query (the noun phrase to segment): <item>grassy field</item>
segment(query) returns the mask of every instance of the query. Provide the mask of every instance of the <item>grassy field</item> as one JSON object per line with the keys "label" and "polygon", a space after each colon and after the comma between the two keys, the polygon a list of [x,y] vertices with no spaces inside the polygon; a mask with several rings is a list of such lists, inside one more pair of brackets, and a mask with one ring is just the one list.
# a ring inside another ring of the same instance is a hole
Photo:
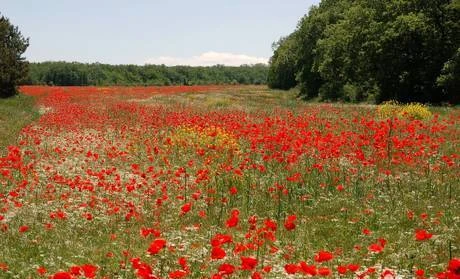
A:
{"label": "grassy field", "polygon": [[34,106],[35,102],[33,97],[23,95],[19,95],[14,97],[5,99],[0,99],[0,147],[1,149],[0,154],[5,154],[6,147],[11,144],[16,144],[20,132],[22,128],[38,118],[38,110]]}
{"label": "grassy field", "polygon": [[299,102],[296,91],[273,91],[261,86],[224,87],[126,88],[29,87],[22,90],[36,98],[38,107],[47,112],[22,131],[16,144],[0,162],[0,248],[0,278],[306,278],[310,277],[351,278],[424,278],[456,275],[460,261],[459,162],[460,110],[455,108],[431,109],[432,113],[419,120],[403,114],[381,115],[378,107],[369,105],[321,104]]}
{"label": "grassy field", "polygon": [[289,91],[273,90],[263,86],[247,86],[241,87],[235,86],[216,90],[209,92],[194,93],[187,92],[170,95],[155,95],[149,98],[137,101],[147,104],[162,104],[172,106],[196,106],[203,109],[214,110],[236,110],[248,112],[252,111],[285,108],[287,109],[296,108],[306,105],[306,103],[302,103],[297,97],[299,92],[294,89]]}

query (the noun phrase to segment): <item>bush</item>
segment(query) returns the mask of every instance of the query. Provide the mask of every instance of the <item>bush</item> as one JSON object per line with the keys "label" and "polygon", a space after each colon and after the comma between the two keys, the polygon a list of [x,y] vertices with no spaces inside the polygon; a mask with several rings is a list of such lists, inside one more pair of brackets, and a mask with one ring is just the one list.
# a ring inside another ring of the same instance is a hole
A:
{"label": "bush", "polygon": [[428,107],[422,104],[418,103],[401,104],[396,101],[392,100],[383,103],[377,107],[377,112],[379,116],[383,118],[402,117],[413,119],[417,119],[421,120],[431,118],[432,114]]}
{"label": "bush", "polygon": [[395,100],[392,100],[384,102],[383,103],[377,106],[377,113],[379,117],[384,118],[391,118],[396,116],[397,115],[400,108],[400,104],[396,101]]}
{"label": "bush", "polygon": [[421,120],[430,118],[432,115],[431,111],[428,108],[428,107],[422,104],[418,103],[411,103],[403,106],[402,107],[399,112],[400,116],[409,118],[413,119],[417,119]]}

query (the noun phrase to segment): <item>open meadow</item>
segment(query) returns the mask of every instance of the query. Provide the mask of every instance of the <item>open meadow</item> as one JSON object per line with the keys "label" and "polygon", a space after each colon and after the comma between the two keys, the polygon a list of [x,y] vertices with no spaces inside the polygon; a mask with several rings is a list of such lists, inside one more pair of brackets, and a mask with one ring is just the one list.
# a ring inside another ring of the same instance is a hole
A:
{"label": "open meadow", "polygon": [[230,86],[120,87],[53,87],[25,86],[20,89],[25,95],[33,96],[39,114],[17,134],[9,135],[8,146],[2,147],[0,164],[0,278],[261,278],[299,278],[318,277],[341,278],[454,278],[460,277],[460,152],[460,108],[430,108],[431,113],[420,115],[369,105],[322,104],[302,102],[296,98],[297,91],[272,91],[263,86]]}

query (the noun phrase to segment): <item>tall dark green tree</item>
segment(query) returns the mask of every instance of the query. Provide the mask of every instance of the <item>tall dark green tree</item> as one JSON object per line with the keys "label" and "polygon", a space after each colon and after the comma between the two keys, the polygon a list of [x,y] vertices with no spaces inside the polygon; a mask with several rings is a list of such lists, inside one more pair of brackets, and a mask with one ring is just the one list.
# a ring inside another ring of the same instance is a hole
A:
{"label": "tall dark green tree", "polygon": [[[298,24],[299,41],[299,54],[297,63],[298,71],[298,80],[300,84],[300,92],[303,97],[307,99],[315,98],[319,96],[323,99],[338,99],[337,85],[335,77],[326,84],[325,79],[318,69],[317,56],[316,50],[318,41],[325,38],[325,29],[334,24],[343,18],[343,12],[348,5],[348,0],[322,0],[318,6],[312,7],[308,14],[303,17]],[[326,90],[327,86],[330,88]]]}
{"label": "tall dark green tree", "polygon": [[297,63],[298,47],[296,31],[287,37],[282,38],[272,46],[274,53],[269,62],[270,66],[268,73],[267,81],[269,88],[289,89],[296,86]]}
{"label": "tall dark green tree", "polygon": [[454,56],[445,63],[442,71],[440,75],[437,80],[437,84],[443,89],[443,95],[447,96],[447,99],[454,103],[460,103],[460,48],[458,48]]}
{"label": "tall dark green tree", "polygon": [[29,45],[28,38],[24,38],[18,28],[10,23],[9,19],[1,15],[0,20],[0,97],[4,98],[16,94],[16,87],[20,81],[26,78],[28,69],[28,64],[23,55]]}
{"label": "tall dark green tree", "polygon": [[[297,79],[303,96],[307,98],[318,98],[322,100],[336,100],[357,102],[364,101],[373,101],[380,102],[391,99],[406,102],[415,101],[437,103],[449,101],[458,102],[460,91],[458,87],[458,50],[460,46],[460,0],[390,0],[386,1],[368,0],[322,0],[319,5],[314,7],[301,19],[297,28],[292,34],[296,34],[296,45],[289,47],[297,50],[296,61],[281,68],[272,63],[269,70],[274,76],[292,75],[290,67],[295,66]],[[285,41],[277,49],[286,48]],[[279,54],[275,51],[272,60],[277,58]]]}

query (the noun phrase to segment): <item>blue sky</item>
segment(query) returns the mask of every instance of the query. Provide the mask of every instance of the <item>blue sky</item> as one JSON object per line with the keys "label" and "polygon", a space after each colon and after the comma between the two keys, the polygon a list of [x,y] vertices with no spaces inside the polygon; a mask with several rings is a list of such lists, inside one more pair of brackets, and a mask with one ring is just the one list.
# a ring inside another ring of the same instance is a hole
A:
{"label": "blue sky", "polygon": [[293,31],[298,21],[312,5],[317,4],[319,0],[131,0],[39,0],[0,0],[1,4],[0,12],[19,28],[23,35],[30,38],[30,45],[25,55],[31,62],[56,60],[118,64],[156,64],[163,63],[168,65],[181,64],[198,65],[255,63],[266,61],[272,54],[271,45],[273,41]]}

